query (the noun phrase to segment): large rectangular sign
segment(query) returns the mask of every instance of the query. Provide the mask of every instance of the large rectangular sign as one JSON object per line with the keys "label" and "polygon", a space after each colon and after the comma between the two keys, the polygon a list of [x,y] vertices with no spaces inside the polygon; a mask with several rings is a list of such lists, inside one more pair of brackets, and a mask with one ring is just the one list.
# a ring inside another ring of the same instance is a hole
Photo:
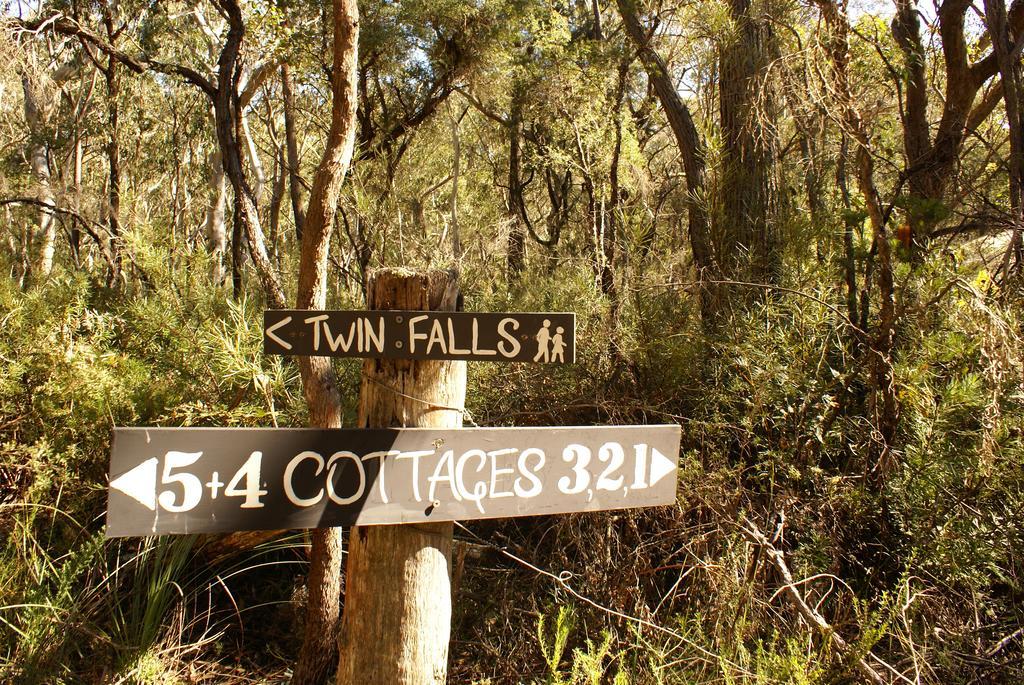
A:
{"label": "large rectangular sign", "polygon": [[477,313],[473,312],[365,311],[266,310],[264,316],[264,351],[269,354],[308,356],[368,357],[398,359],[430,359],[554,363],[571,363],[575,361],[575,313]]}
{"label": "large rectangular sign", "polygon": [[529,428],[381,429],[115,428],[111,460],[107,518],[107,537],[172,533],[219,532],[478,519],[602,510],[673,504],[681,429],[676,425]]}

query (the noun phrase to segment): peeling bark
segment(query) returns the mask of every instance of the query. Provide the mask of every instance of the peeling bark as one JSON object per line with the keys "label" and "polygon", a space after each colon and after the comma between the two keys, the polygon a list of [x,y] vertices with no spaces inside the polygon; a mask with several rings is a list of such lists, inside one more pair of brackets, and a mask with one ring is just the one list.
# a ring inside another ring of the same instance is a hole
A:
{"label": "peeling bark", "polygon": [[267,252],[255,195],[244,172],[240,142],[243,138],[241,115],[244,106],[239,85],[239,55],[244,34],[244,21],[238,0],[217,0],[228,21],[229,30],[218,63],[218,82],[213,100],[216,131],[225,172],[232,186],[234,198],[234,217],[237,222],[235,232],[244,236],[249,248],[249,253],[269,304],[277,308],[286,308],[286,298],[275,270]]}
{"label": "peeling bark", "polygon": [[1010,273],[1010,257],[1016,253],[1018,265],[1021,258],[1021,232],[1024,225],[1024,201],[1022,197],[1024,180],[1024,121],[1022,117],[1020,95],[1020,62],[1014,55],[1008,24],[1007,12],[1004,0],[985,0],[986,21],[993,43],[993,51],[997,58],[1010,142],[1010,153],[1008,161],[1009,191],[1011,220],[1013,227],[1010,241],[1001,266],[1004,280]]}
{"label": "peeling bark", "polygon": [[[937,221],[936,205],[944,201],[955,172],[967,134],[991,111],[995,103],[983,101],[975,105],[977,94],[984,84],[999,72],[999,55],[996,49],[972,64],[967,40],[966,15],[971,6],[967,0],[948,0],[939,6],[937,17],[945,74],[945,85],[940,116],[936,125],[928,121],[927,113],[929,105],[924,47],[920,35],[920,20],[915,0],[897,0],[897,11],[892,23],[893,35],[903,55],[905,100],[903,104],[904,151],[907,167],[905,173],[910,194],[916,201],[908,209],[908,218],[913,240],[912,261],[918,264]],[[1024,28],[1024,2],[1015,0],[1008,13],[1006,26],[1017,34]]]}

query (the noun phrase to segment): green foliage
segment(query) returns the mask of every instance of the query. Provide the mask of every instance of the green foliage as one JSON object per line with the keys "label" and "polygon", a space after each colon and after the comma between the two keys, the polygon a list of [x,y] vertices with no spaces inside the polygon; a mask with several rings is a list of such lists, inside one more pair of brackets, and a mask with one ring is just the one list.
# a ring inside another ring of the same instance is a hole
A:
{"label": "green foliage", "polygon": [[537,618],[537,641],[549,671],[548,684],[553,685],[560,685],[564,682],[559,675],[560,667],[568,640],[573,627],[573,616],[570,606],[562,605],[558,607],[554,623],[550,630],[550,635],[545,634],[546,615],[540,614]]}
{"label": "green foliage", "polygon": [[585,638],[583,647],[574,647],[568,676],[564,675],[562,664],[565,652],[575,626],[575,620],[572,608],[564,604],[557,607],[554,623],[550,628],[550,634],[546,634],[547,613],[539,613],[537,621],[537,642],[547,666],[548,674],[544,682],[548,685],[600,685],[608,681],[613,685],[629,685],[630,681],[626,670],[620,666],[609,681],[611,664],[620,656],[613,654],[613,635],[606,630],[597,642],[589,637]]}
{"label": "green foliage", "polygon": [[[223,619],[213,615],[194,625],[186,606],[208,604],[223,586],[213,576],[217,569],[197,570],[195,536],[105,542],[102,535],[103,485],[113,425],[267,425],[275,420],[300,426],[305,412],[298,401],[295,368],[263,357],[259,344],[260,309],[224,300],[218,293],[185,302],[172,290],[117,302],[80,277],[60,276],[47,287],[21,294],[8,279],[0,282],[0,311],[4,311],[0,347],[0,466],[0,482],[10,487],[0,508],[0,527],[5,533],[0,555],[0,680],[33,683],[68,683],[120,673],[137,682],[165,682],[188,637],[202,641],[223,632]],[[144,675],[160,669],[160,678]]]}
{"label": "green foliage", "polygon": [[[863,657],[896,682],[1021,682],[1024,545],[1024,363],[1019,259],[1006,243],[1013,225],[1005,111],[1000,103],[951,157],[948,178],[919,177],[942,159],[910,159],[907,63],[887,16],[862,10],[839,45],[816,7],[756,0],[745,20],[730,3],[636,4],[649,43],[666,66],[702,140],[705,186],[682,168],[679,144],[652,82],[653,56],[629,41],[614,3],[546,3],[529,0],[360,1],[357,158],[345,180],[329,254],[328,307],[359,308],[366,270],[379,266],[458,268],[467,310],[575,311],[578,362],[571,366],[470,364],[467,422],[488,425],[682,424],[683,442],[676,507],[473,524],[469,533],[484,551],[461,570],[452,682],[545,682],[553,684],[849,683]],[[205,243],[218,196],[226,202],[225,233],[233,237],[232,196],[216,189],[219,153],[206,93],[176,76],[119,69],[121,93],[107,96],[103,56],[45,28],[29,33],[7,21],[0,47],[0,215],[0,682],[38,683],[283,681],[298,649],[304,554],[295,536],[225,561],[198,537],[105,541],[101,516],[112,426],[304,426],[308,419],[295,363],[261,353],[261,288],[243,254],[237,290],[210,277],[232,261]],[[245,107],[242,171],[254,195],[272,263],[291,297],[301,252],[289,191],[306,203],[330,122],[330,6],[305,0],[241,4],[245,28],[238,81],[268,75]],[[693,258],[692,208],[708,210],[718,252],[757,250],[762,234],[721,246],[736,228],[721,221],[730,155],[722,104],[730,86],[749,90],[739,109],[758,141],[772,148],[757,164],[770,164],[774,222],[756,230],[779,235],[783,272],[772,283],[718,283],[723,311],[709,311],[709,283]],[[75,5],[59,0],[39,6],[105,36],[104,7],[114,12],[116,48],[214,75],[227,28],[212,5],[188,1]],[[896,255],[892,345],[879,317],[884,266],[863,198],[877,193],[893,248],[901,225],[942,239]],[[756,84],[731,82],[721,52],[761,21],[774,46]],[[58,207],[55,267],[49,278],[36,273],[45,216],[33,203],[45,181],[29,162],[42,148]],[[758,524],[790,566],[796,590],[832,627],[819,630],[796,610],[775,560],[738,522]],[[298,179],[289,184],[279,65],[284,61],[294,82]],[[109,121],[115,108],[120,118],[120,232],[110,235]],[[927,93],[947,91],[943,31],[924,35]],[[528,238],[523,274],[508,274],[509,236],[528,222],[548,246]],[[354,419],[361,363],[337,362],[346,420]],[[971,63],[988,59],[992,38],[983,29],[964,37]],[[490,541],[560,578],[559,583],[488,549]],[[924,140],[939,121],[949,100],[931,97]],[[896,434],[881,433],[890,373]],[[848,320],[846,275],[855,281],[856,322]],[[38,118],[26,112],[24,86],[37,89]],[[514,116],[520,169],[511,179]],[[118,248],[120,273],[107,269],[111,246]],[[835,47],[849,47],[837,80]],[[923,197],[919,180],[947,187]],[[565,585],[588,600],[566,605]],[[829,630],[845,638],[845,654],[828,639]]]}

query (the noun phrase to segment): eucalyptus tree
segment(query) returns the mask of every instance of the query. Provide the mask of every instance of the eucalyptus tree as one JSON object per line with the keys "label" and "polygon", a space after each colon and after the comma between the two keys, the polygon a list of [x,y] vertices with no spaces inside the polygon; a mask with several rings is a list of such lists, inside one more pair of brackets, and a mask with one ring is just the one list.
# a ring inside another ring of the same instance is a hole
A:
{"label": "eucalyptus tree", "polygon": [[24,115],[29,134],[27,154],[31,174],[37,186],[39,203],[38,226],[34,234],[27,232],[24,239],[25,265],[22,276],[23,282],[44,281],[49,277],[53,264],[57,231],[57,219],[53,212],[57,202],[50,160],[51,156],[53,132],[51,128],[52,119],[58,106],[58,93],[60,88],[78,73],[78,65],[73,61],[47,68],[38,63],[43,60],[31,58],[34,68],[26,69],[21,76],[24,104]]}
{"label": "eucalyptus tree", "polygon": [[[119,47],[76,19],[44,7],[38,18],[19,22],[24,30],[43,31],[76,38],[136,73],[153,72],[174,76],[199,89],[208,99],[213,110],[216,136],[223,166],[233,190],[235,236],[234,283],[236,295],[241,294],[240,249],[242,236],[246,240],[251,257],[267,299],[276,306],[285,306],[285,298],[280,279],[268,257],[255,193],[243,163],[243,113],[247,104],[246,89],[277,67],[263,63],[256,69],[243,69],[242,48],[247,31],[241,5],[233,0],[218,0],[213,5],[225,22],[219,48],[215,74],[203,74],[203,66],[195,64],[195,51],[181,45],[169,59],[153,56],[163,48],[164,42],[154,38],[159,27],[165,29],[180,19],[156,13],[142,16],[150,21],[133,22],[136,32],[132,51]],[[187,15],[201,16],[193,11]]]}
{"label": "eucalyptus tree", "polygon": [[687,184],[688,235],[695,266],[700,280],[713,284],[701,287],[701,308],[704,321],[710,323],[719,309],[713,283],[722,279],[721,262],[715,256],[711,230],[711,222],[707,205],[707,145],[696,125],[691,109],[678,92],[674,78],[666,62],[652,44],[654,33],[644,26],[635,0],[617,0],[617,6],[626,33],[637,50],[646,73],[672,131],[681,156]]}
{"label": "eucalyptus tree", "polygon": [[[951,213],[951,197],[965,142],[1003,99],[1013,137],[1017,137],[1019,110],[1016,83],[1021,41],[1020,34],[1024,27],[1024,2],[1013,1],[1007,11],[1004,2],[987,2],[984,6],[988,31],[980,36],[972,35],[967,16],[973,5],[965,0],[948,0],[937,7],[934,30],[940,40],[939,54],[925,46],[921,33],[921,15],[915,0],[897,0],[891,31],[902,56],[902,70],[894,70],[894,77],[900,80],[904,165],[902,173],[908,192],[904,202],[912,247],[918,261],[937,225]],[[1020,142],[1011,141],[1012,166],[1021,167]],[[1001,73],[1002,77],[998,87],[989,83]],[[1020,200],[1010,200],[1016,207]]]}
{"label": "eucalyptus tree", "polygon": [[763,283],[777,283],[781,275],[782,259],[781,194],[778,159],[779,149],[777,127],[778,103],[768,77],[771,64],[778,58],[779,48],[772,16],[777,10],[770,0],[727,0],[728,27],[719,45],[718,102],[722,155],[717,203],[720,208],[715,234],[720,246],[717,250],[725,279]]}

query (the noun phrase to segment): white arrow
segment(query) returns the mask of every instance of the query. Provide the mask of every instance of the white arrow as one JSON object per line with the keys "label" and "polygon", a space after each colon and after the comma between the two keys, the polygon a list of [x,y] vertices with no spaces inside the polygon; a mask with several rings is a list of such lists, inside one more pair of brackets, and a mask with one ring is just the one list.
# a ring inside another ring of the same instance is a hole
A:
{"label": "white arrow", "polygon": [[157,457],[152,457],[110,482],[110,487],[118,490],[134,499],[152,511],[156,510]]}
{"label": "white arrow", "polygon": [[286,350],[292,349],[292,345],[281,338],[274,334],[275,331],[291,322],[293,317],[288,316],[265,330],[265,335],[277,343]]}
{"label": "white arrow", "polygon": [[648,486],[652,487],[665,476],[676,471],[676,463],[665,456],[652,446],[651,451],[650,478]]}

